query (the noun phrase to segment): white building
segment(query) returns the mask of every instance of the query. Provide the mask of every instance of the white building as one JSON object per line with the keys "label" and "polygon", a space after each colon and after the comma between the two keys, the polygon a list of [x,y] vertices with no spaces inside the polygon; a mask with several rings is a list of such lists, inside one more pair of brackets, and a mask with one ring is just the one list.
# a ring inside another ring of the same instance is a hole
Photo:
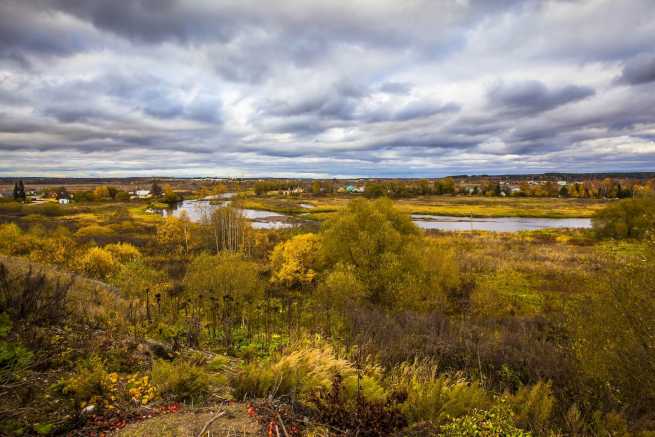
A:
{"label": "white building", "polygon": [[70,202],[71,201],[67,198],[60,198],[58,201],[58,203],[62,205],[69,204]]}
{"label": "white building", "polygon": [[137,197],[142,199],[149,198],[151,194],[150,195],[150,190],[137,190],[135,193]]}

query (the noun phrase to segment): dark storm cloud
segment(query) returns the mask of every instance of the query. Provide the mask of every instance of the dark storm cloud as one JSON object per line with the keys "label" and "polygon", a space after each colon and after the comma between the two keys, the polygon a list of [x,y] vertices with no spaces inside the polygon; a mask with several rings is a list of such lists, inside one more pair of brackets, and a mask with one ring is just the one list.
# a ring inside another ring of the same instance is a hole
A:
{"label": "dark storm cloud", "polygon": [[655,54],[649,54],[647,55],[642,55],[628,61],[624,67],[622,73],[618,79],[618,82],[633,85],[639,85],[655,81]]}
{"label": "dark storm cloud", "polygon": [[199,39],[204,40],[210,39],[227,40],[235,30],[234,17],[230,17],[227,10],[213,12],[191,7],[189,3],[173,0],[136,0],[117,3],[113,0],[54,0],[39,2],[40,7],[63,11],[91,23],[98,28],[127,38],[149,43],[157,43],[172,40],[187,42]]}
{"label": "dark storm cloud", "polygon": [[89,48],[97,41],[89,30],[78,24],[67,22],[64,17],[48,14],[34,8],[30,7],[30,2],[24,2],[13,0],[7,0],[1,5],[0,22],[0,62],[13,62],[21,67],[26,68],[31,65],[30,57],[34,56],[39,57],[68,56],[74,53],[83,51]]}
{"label": "dark storm cloud", "polygon": [[540,81],[532,80],[527,81],[497,84],[490,89],[487,95],[489,102],[490,108],[513,113],[524,113],[531,114],[551,110],[560,106],[587,98],[594,95],[595,91],[591,88],[586,86],[568,85],[562,87],[550,89]]}

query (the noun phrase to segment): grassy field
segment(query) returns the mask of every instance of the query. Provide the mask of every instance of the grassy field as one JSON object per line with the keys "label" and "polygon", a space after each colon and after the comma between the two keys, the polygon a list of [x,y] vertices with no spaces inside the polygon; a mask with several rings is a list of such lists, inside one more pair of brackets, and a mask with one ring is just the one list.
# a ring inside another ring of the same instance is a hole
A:
{"label": "grassy field", "polygon": [[[450,196],[429,196],[409,199],[398,199],[393,201],[398,209],[406,213],[411,214],[445,215],[467,217],[522,217],[545,218],[579,218],[590,217],[597,211],[603,208],[608,202],[603,200],[563,198],[486,197]],[[269,197],[249,197],[242,200],[243,207],[292,214],[306,214],[313,219],[322,220],[341,208],[354,197],[323,197],[291,198]],[[315,208],[302,208],[302,203],[311,205]]]}

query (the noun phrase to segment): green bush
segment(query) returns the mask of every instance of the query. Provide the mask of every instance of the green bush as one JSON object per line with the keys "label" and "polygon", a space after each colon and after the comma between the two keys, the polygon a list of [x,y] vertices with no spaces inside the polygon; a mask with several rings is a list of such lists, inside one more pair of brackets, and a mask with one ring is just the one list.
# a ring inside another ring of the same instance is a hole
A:
{"label": "green bush", "polygon": [[12,324],[8,315],[4,313],[0,313],[0,381],[14,381],[20,376],[16,373],[26,368],[32,360],[32,353],[20,345],[15,343],[3,340],[10,332]]}
{"label": "green bush", "polygon": [[111,397],[111,386],[112,382],[109,374],[105,369],[103,362],[98,356],[93,356],[78,366],[77,372],[72,376],[61,381],[56,387],[57,391],[64,395],[73,399],[76,406],[81,407],[87,404],[96,404]]}
{"label": "green bush", "polygon": [[511,412],[507,406],[501,405],[489,410],[483,410],[475,409],[470,414],[454,419],[449,423],[442,426],[440,435],[448,437],[469,437],[473,436],[486,437],[530,437],[531,433],[527,432],[516,427],[512,418]]}
{"label": "green bush", "polygon": [[649,197],[644,198],[622,200],[613,203],[596,213],[592,220],[593,224],[593,228],[597,236],[601,238],[628,238],[643,239],[655,233],[655,198]]}
{"label": "green bush", "polygon": [[539,435],[546,435],[555,404],[555,400],[552,393],[551,384],[540,380],[538,383],[531,386],[525,386],[518,390],[516,394],[511,397],[512,408],[517,417],[517,422],[522,428],[529,429]]}
{"label": "green bush", "polygon": [[416,361],[412,363],[403,363],[396,369],[396,373],[392,377],[392,382],[395,390],[406,394],[406,400],[399,406],[409,423],[429,421],[435,424],[445,423],[449,418],[463,416],[475,409],[486,409],[491,405],[491,401],[485,391],[476,383],[471,383],[460,377],[454,376],[438,375],[436,366],[426,361]]}

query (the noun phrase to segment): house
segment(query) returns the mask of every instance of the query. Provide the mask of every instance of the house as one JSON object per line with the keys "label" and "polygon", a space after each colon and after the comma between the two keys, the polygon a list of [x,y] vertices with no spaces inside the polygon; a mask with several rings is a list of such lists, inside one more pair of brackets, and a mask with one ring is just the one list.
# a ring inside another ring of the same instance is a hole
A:
{"label": "house", "polygon": [[136,190],[135,194],[137,198],[144,199],[151,197],[151,195],[150,190]]}
{"label": "house", "polygon": [[67,198],[63,198],[63,197],[58,199],[58,203],[62,205],[65,205],[70,203],[70,200]]}
{"label": "house", "polygon": [[304,192],[304,189],[301,187],[294,187],[296,188],[292,188],[282,191],[283,194],[288,196],[289,195],[295,194],[299,194]]}
{"label": "house", "polygon": [[344,189],[349,193],[362,193],[365,191],[365,187],[363,186],[357,186],[349,185]]}

